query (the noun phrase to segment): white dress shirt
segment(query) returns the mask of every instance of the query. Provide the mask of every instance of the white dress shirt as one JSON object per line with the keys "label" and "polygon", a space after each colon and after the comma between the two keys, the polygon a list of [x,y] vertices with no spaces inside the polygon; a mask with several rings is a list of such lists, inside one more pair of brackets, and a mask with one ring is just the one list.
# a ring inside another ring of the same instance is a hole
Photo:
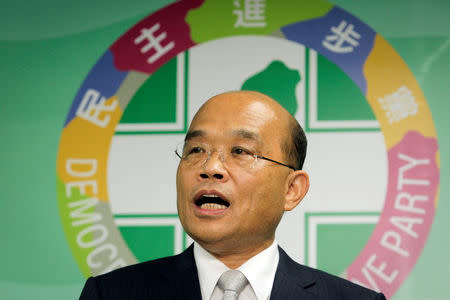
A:
{"label": "white dress shirt", "polygon": [[[240,294],[239,300],[265,300],[269,299],[279,259],[279,254],[276,240],[269,247],[250,259],[238,268],[246,277],[249,283]],[[194,243],[194,256],[198,272],[200,287],[203,300],[218,300],[222,299],[223,292],[216,285],[222,273],[230,269],[224,264],[203,248],[198,243]]]}

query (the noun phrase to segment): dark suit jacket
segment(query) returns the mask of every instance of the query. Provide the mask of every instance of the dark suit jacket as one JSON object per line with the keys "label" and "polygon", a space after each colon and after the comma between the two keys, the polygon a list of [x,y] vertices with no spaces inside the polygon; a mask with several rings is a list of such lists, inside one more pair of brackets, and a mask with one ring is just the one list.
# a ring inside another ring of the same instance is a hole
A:
{"label": "dark suit jacket", "polygon": [[[109,300],[154,299],[201,299],[201,295],[197,270],[193,254],[193,246],[190,246],[187,250],[178,255],[141,263],[116,270],[106,274],[89,278],[85,285],[79,300],[94,300],[105,299]],[[322,299],[352,299],[365,300],[373,299],[381,300],[386,298],[380,293],[379,294],[338,277],[296,263],[279,247],[279,263],[276,273],[270,299],[277,300],[299,299],[303,300]]]}

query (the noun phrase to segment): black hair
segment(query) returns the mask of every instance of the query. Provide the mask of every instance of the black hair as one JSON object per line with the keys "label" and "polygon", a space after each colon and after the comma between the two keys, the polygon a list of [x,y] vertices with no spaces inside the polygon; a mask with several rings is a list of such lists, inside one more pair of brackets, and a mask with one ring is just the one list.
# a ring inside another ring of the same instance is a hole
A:
{"label": "black hair", "polygon": [[306,155],[307,147],[307,139],[304,131],[298,122],[293,116],[289,122],[289,131],[287,139],[285,143],[285,151],[288,159],[290,163],[294,166],[296,170],[301,170],[303,166]]}

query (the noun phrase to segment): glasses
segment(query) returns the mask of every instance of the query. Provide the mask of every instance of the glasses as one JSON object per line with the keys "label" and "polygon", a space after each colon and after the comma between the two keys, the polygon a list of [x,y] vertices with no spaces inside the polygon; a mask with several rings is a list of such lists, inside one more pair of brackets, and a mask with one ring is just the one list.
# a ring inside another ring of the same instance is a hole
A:
{"label": "glasses", "polygon": [[256,154],[255,152],[244,147],[235,145],[231,146],[227,146],[222,149],[213,148],[205,144],[187,142],[182,146],[178,146],[174,153],[185,163],[190,166],[199,166],[205,164],[211,157],[214,151],[217,151],[221,162],[231,168],[253,168],[259,159],[265,160],[296,170],[293,166],[279,162],[269,158]]}

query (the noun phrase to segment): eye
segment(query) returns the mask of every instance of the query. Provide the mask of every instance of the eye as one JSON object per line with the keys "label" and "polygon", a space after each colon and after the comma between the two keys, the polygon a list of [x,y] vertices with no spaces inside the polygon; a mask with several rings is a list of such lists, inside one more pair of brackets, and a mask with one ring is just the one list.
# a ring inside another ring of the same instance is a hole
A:
{"label": "eye", "polygon": [[203,148],[199,146],[197,146],[190,148],[190,149],[187,153],[187,155],[192,154],[196,154],[204,152],[204,149]]}
{"label": "eye", "polygon": [[199,153],[203,151],[203,149],[202,148],[197,146],[198,147],[194,147],[191,151],[191,153]]}
{"label": "eye", "polygon": [[234,146],[231,151],[232,155],[238,156],[247,155],[253,156],[253,153],[250,151],[244,148],[239,146]]}
{"label": "eye", "polygon": [[197,144],[195,145],[189,144],[185,144],[183,150],[183,157],[186,158],[194,156],[196,156],[199,154],[205,153],[205,148],[201,145]]}

